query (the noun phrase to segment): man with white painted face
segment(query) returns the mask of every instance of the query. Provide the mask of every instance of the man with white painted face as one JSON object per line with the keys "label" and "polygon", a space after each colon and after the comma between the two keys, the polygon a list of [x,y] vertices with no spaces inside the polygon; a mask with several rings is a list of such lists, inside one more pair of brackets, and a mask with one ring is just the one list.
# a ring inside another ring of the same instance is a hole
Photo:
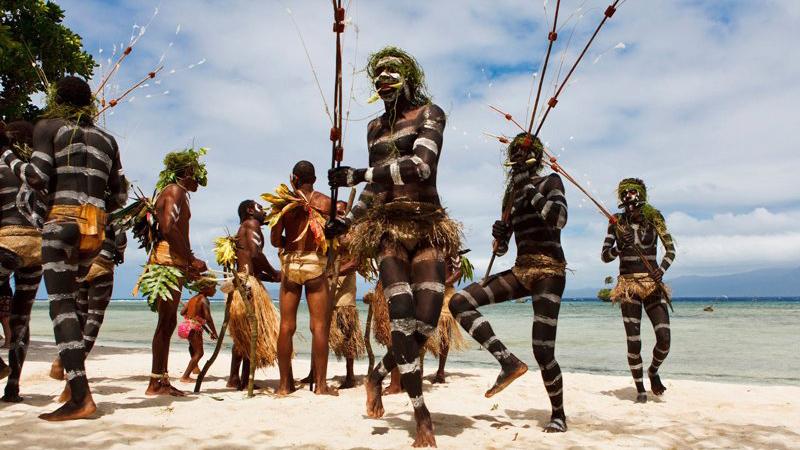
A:
{"label": "man with white painted face", "polygon": [[42,233],[42,261],[55,337],[69,388],[69,398],[64,405],[51,413],[39,415],[43,420],[58,421],[86,418],[93,414],[96,408],[91,395],[84,366],[85,346],[81,323],[78,316],[78,295],[79,283],[86,275],[103,242],[107,211],[112,211],[124,205],[127,196],[117,144],[113,137],[93,124],[96,111],[91,89],[83,79],[68,76],[58,82],[44,115],[34,128],[33,153],[29,162],[25,162],[12,152],[6,151],[1,157],[18,178],[35,190],[49,194],[51,205]]}
{"label": "man with white painted face", "polygon": [[487,319],[478,311],[479,307],[520,298],[531,295],[534,315],[532,329],[532,347],[551,406],[551,417],[544,429],[547,433],[568,431],[563,402],[563,384],[561,370],[555,358],[556,338],[561,299],[565,286],[566,261],[561,244],[561,231],[567,223],[568,212],[563,183],[558,173],[541,176],[543,148],[541,141],[527,133],[519,133],[508,146],[508,157],[512,167],[506,193],[513,201],[509,222],[496,221],[491,232],[497,243],[497,255],[506,254],[512,233],[515,238],[517,256],[514,266],[510,269],[491,276],[479,283],[473,283],[455,294],[450,301],[450,310],[462,327],[485,349],[492,354],[501,366],[501,371],[492,387],[484,394],[491,398],[529,370],[527,365],[514,356],[495,334]]}
{"label": "man with white painted face", "polygon": [[333,218],[325,231],[330,236],[340,233],[351,226],[349,250],[363,271],[370,259],[377,259],[380,280],[389,303],[391,326],[391,348],[366,381],[368,417],[381,418],[384,413],[381,397],[381,382],[394,367],[399,368],[403,385],[411,400],[417,425],[416,447],[436,445],[430,414],[423,399],[419,351],[436,328],[443,301],[445,276],[445,256],[459,251],[461,236],[460,226],[449,218],[441,204],[437,189],[437,172],[446,120],[444,112],[429,99],[424,82],[424,75],[413,56],[395,47],[387,47],[372,55],[368,61],[367,72],[373,83],[376,94],[373,98],[383,100],[386,113],[370,122],[368,129],[369,167],[364,169],[343,167],[329,171],[329,182],[332,187],[352,186],[367,183],[357,203],[346,218]]}
{"label": "man with white painted face", "polygon": [[[281,272],[273,268],[263,251],[265,242],[261,227],[265,224],[266,213],[261,205],[253,200],[244,200],[238,207],[240,226],[236,236],[237,243],[236,254],[237,269],[241,275],[257,311],[259,348],[269,349],[266,355],[257,355],[257,359],[264,359],[256,362],[257,368],[273,364],[277,355],[277,341],[279,321],[277,312],[268,293],[261,282],[281,282]],[[237,321],[231,317],[231,334],[234,339],[231,364],[227,387],[243,390],[248,385],[251,362],[249,358],[250,343],[249,338],[251,330],[246,316]],[[230,301],[242,301],[239,292],[232,292],[235,298]],[[238,337],[248,337],[244,341]]]}
{"label": "man with white painted face", "polygon": [[[611,292],[611,300],[620,304],[627,341],[627,357],[637,391],[636,403],[646,403],[647,396],[643,381],[643,362],[641,356],[641,346],[640,327],[643,307],[653,325],[656,338],[651,364],[648,373],[653,394],[660,397],[666,390],[658,374],[659,367],[669,353],[671,336],[667,299],[659,285],[662,281],[663,275],[675,259],[675,246],[662,214],[648,203],[647,190],[644,182],[636,178],[626,178],[620,182],[617,190],[619,205],[623,212],[615,215],[617,222],[609,225],[607,235],[604,241],[601,254],[602,261],[608,263],[619,257],[620,261],[620,273],[617,284]],[[661,262],[657,267],[657,250],[659,237],[666,251]],[[642,260],[642,256],[656,269],[650,273]]]}

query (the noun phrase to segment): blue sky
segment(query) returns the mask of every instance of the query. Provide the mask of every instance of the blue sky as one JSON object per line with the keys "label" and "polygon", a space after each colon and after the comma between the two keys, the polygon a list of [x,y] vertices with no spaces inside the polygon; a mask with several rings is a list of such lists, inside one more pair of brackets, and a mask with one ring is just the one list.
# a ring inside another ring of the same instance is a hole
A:
{"label": "blue sky", "polygon": [[[800,205],[795,182],[800,156],[785,133],[798,127],[800,63],[790,56],[799,40],[800,3],[789,0],[756,2],[718,1],[627,0],[602,32],[569,84],[543,130],[542,137],[560,155],[560,162],[613,210],[615,185],[622,177],[640,176],[649,183],[652,203],[663,210],[678,244],[678,256],[669,276],[732,273],[758,268],[796,266],[800,252]],[[59,1],[66,11],[66,23],[84,38],[85,48],[101,60],[130,38],[133,24],[145,25],[159,6],[159,11],[114,81],[123,89],[152,69],[166,50],[164,76],[106,117],[105,125],[119,140],[127,173],[147,192],[151,191],[164,153],[196,142],[209,148],[210,186],[194,195],[191,236],[199,256],[211,257],[211,239],[237,226],[236,205],[287,181],[289,169],[298,158],[314,161],[321,179],[329,163],[328,119],[287,8],[299,25],[329,104],[333,82],[333,41],[330,4],[325,1],[114,1]],[[414,53],[425,70],[434,99],[448,114],[439,178],[441,197],[453,216],[464,223],[472,259],[481,274],[489,256],[491,223],[497,218],[503,181],[499,147],[481,132],[515,134],[515,130],[486,106],[496,104],[521,119],[526,115],[533,72],[538,71],[555,2],[538,0],[369,2],[352,0],[345,42],[345,96],[353,92],[345,143],[345,164],[362,167],[366,164],[365,118],[381,111],[380,105],[368,105],[369,87],[362,69],[369,53],[391,43]],[[616,264],[601,264],[598,254],[607,225],[577,190],[569,188],[570,219],[562,239],[572,273],[566,289],[600,285],[604,276],[616,273]],[[562,1],[561,27],[545,85],[549,96],[563,57],[562,75],[599,20],[607,2],[594,0]],[[131,247],[114,296],[127,297],[145,256]],[[498,269],[508,268],[514,259],[512,254],[498,261]]]}

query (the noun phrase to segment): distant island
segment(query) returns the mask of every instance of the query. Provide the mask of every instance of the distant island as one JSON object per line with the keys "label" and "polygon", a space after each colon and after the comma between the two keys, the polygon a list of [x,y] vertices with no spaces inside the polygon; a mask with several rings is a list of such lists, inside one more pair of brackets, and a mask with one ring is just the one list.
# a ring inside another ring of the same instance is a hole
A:
{"label": "distant island", "polygon": [[[800,296],[800,267],[793,268],[776,268],[762,269],[728,275],[710,276],[683,276],[672,279],[668,278],[664,280],[671,286],[674,297],[795,297]],[[598,291],[596,287],[569,289],[569,283],[564,296],[572,298],[588,298],[599,297],[603,290]]]}

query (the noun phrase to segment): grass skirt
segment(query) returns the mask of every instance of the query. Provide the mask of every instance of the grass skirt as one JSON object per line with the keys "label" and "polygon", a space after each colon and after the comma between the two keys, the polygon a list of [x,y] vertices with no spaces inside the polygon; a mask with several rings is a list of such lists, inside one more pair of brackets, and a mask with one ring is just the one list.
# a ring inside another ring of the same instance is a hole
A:
{"label": "grass skirt", "polygon": [[[614,303],[619,302],[629,302],[640,301],[650,296],[658,290],[658,286],[648,273],[635,273],[633,274],[625,274],[619,275],[617,284],[611,291],[610,297]],[[669,286],[664,285],[668,292],[670,291]]]}
{"label": "grass skirt", "polygon": [[461,248],[462,229],[461,224],[449,218],[444,209],[431,203],[396,201],[370,207],[364,217],[357,220],[353,225],[349,234],[351,240],[348,246],[349,251],[358,264],[359,273],[372,280],[377,275],[372,261],[377,259],[382,241],[386,238],[396,241],[412,242],[437,248],[445,255],[456,254]]}
{"label": "grass skirt", "polygon": [[468,345],[461,332],[460,327],[449,310],[449,303],[456,290],[453,287],[447,286],[445,291],[442,309],[439,319],[437,328],[427,341],[425,345],[425,350],[431,353],[438,358],[442,350],[446,345],[449,349],[448,352],[468,350]]}
{"label": "grass skirt", "polygon": [[[256,350],[256,359],[254,363],[257,368],[267,367],[275,364],[277,357],[277,339],[279,328],[279,317],[268,293],[259,280],[252,276],[247,276],[246,284],[252,296],[254,305],[258,331]],[[237,354],[249,359],[250,341],[250,325],[247,318],[247,309],[238,291],[233,289],[230,310],[229,328]],[[246,274],[238,274],[243,280]]]}
{"label": "grass skirt", "polygon": [[388,301],[385,296],[380,281],[376,286],[374,294],[372,297],[373,320],[372,327],[374,338],[380,344],[388,348],[391,346],[391,331],[388,304]]}
{"label": "grass skirt", "polygon": [[543,279],[554,277],[564,277],[566,273],[566,263],[545,255],[537,254],[533,255],[518,255],[515,264],[512,268],[512,272],[522,285],[529,289],[537,282]]}
{"label": "grass skirt", "polygon": [[334,309],[330,330],[329,339],[329,347],[338,358],[350,358],[355,359],[362,358],[366,353],[366,348],[358,314],[355,306],[339,306]]}

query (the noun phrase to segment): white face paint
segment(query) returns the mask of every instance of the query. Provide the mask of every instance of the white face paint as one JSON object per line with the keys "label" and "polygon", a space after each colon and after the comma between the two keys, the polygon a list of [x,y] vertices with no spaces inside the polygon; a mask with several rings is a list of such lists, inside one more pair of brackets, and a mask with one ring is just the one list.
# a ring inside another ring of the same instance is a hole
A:
{"label": "white face paint", "polygon": [[392,102],[397,99],[405,86],[405,81],[399,70],[402,62],[399,58],[392,57],[388,57],[379,61],[376,67],[375,73],[378,73],[373,80],[374,86],[380,98],[386,102]]}
{"label": "white face paint", "polygon": [[636,210],[641,207],[644,202],[642,201],[639,193],[637,190],[631,189],[626,192],[623,197],[623,202],[625,209],[629,212]]}

